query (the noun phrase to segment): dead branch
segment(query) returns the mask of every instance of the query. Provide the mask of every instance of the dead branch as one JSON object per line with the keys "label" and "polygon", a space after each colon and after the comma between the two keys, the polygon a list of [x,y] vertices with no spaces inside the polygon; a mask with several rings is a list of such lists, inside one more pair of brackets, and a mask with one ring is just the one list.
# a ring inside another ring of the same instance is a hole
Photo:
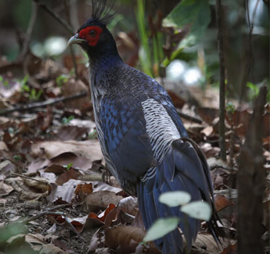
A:
{"label": "dead branch", "polygon": [[254,105],[254,111],[249,125],[249,129],[246,136],[246,140],[241,150],[238,161],[239,169],[237,178],[238,192],[238,222],[237,226],[238,234],[238,254],[254,253],[259,254],[264,254],[264,248],[262,239],[263,229],[262,225],[263,217],[263,199],[265,184],[265,177],[264,160],[262,142],[263,124],[262,124],[264,108],[266,101],[267,87],[262,87]]}
{"label": "dead branch", "polygon": [[32,0],[37,3],[40,8],[41,8],[49,14],[61,24],[70,34],[70,35],[74,35],[74,32],[71,26],[65,22],[62,18],[46,5],[42,3],[38,3],[40,2],[37,0]]}
{"label": "dead branch", "polygon": [[218,32],[218,49],[219,53],[220,71],[220,94],[219,92],[220,101],[219,105],[220,109],[219,120],[219,138],[220,154],[220,158],[224,161],[226,161],[226,155],[225,134],[225,89],[226,91],[225,84],[225,65],[224,60],[223,39],[223,28],[222,9],[221,0],[216,0],[216,13]]}
{"label": "dead branch", "polygon": [[240,93],[239,104],[241,105],[243,99],[245,94],[246,85],[249,77],[250,72],[254,64],[254,60],[252,42],[253,38],[254,20],[258,5],[260,1],[261,0],[257,0],[252,14],[252,20],[250,17],[249,6],[249,2],[248,0],[244,0],[245,12],[247,13],[246,17],[249,30],[248,39],[245,48],[245,58],[246,58],[244,63],[245,67],[243,75],[241,82],[241,88]]}
{"label": "dead branch", "polygon": [[[69,48],[71,56],[73,62],[75,75],[75,79],[78,80],[78,75],[77,66],[75,58],[75,56],[73,48],[69,46]],[[69,25],[72,26],[71,24],[70,13],[68,6],[67,0],[64,0],[64,5],[66,13],[67,20]]]}
{"label": "dead branch", "polygon": [[20,62],[24,57],[25,57],[28,51],[31,37],[32,35],[33,29],[36,22],[37,15],[38,9],[37,4],[38,3],[34,2],[32,4],[32,12],[31,17],[27,30],[23,46],[22,50],[18,58]]}
{"label": "dead branch", "polygon": [[83,92],[75,94],[75,95],[59,98],[54,99],[50,99],[46,101],[35,103],[25,105],[12,108],[4,109],[0,110],[0,115],[6,115],[13,112],[17,111],[21,112],[24,111],[29,110],[40,107],[46,107],[46,106],[55,104],[59,102],[61,102],[73,100],[81,98],[86,96],[88,92],[84,91]]}

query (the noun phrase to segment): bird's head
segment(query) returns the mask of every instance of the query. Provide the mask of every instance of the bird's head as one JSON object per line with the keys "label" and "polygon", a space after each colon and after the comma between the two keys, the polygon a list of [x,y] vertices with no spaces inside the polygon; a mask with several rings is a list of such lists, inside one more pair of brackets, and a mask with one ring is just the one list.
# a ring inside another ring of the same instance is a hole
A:
{"label": "bird's head", "polygon": [[106,25],[115,13],[111,15],[111,11],[113,6],[112,0],[110,7],[106,7],[106,0],[100,0],[98,1],[92,0],[92,16],[80,27],[75,35],[68,40],[68,45],[78,44],[88,53],[89,57],[99,54],[107,53],[110,51],[113,53],[116,49],[116,45],[114,40],[110,32],[107,28]]}

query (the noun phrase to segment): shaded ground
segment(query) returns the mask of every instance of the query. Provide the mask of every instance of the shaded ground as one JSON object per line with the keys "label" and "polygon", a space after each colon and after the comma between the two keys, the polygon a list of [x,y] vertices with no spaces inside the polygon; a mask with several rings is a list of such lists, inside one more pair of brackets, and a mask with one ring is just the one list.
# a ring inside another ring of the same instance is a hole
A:
{"label": "shaded ground", "polygon": [[[5,253],[138,253],[159,253],[151,244],[141,244],[145,233],[140,218],[135,198],[127,196],[119,187],[115,180],[106,170],[96,135],[87,79],[87,68],[82,64],[78,65],[79,79],[75,80],[74,75],[66,67],[61,67],[51,60],[35,59],[40,63],[33,66],[25,65],[27,75],[15,63],[9,63],[4,60],[0,63],[0,70],[4,70],[0,82],[0,227],[0,252]],[[237,225],[237,212],[235,206],[237,198],[236,184],[238,167],[236,161],[244,141],[252,111],[248,104],[236,109],[233,103],[227,108],[226,141],[228,152],[228,163],[219,161],[218,132],[218,110],[215,106],[219,98],[214,90],[201,90],[182,88],[183,94],[170,91],[173,100],[181,115],[189,134],[201,147],[209,161],[216,197],[215,205],[230,238],[235,238],[235,229]],[[266,246],[269,241],[269,232],[270,177],[269,166],[270,160],[269,143],[270,137],[269,122],[270,108],[267,104],[263,117],[263,149],[266,171],[263,230]],[[201,232],[193,249],[194,253],[234,253],[236,246],[235,240],[222,240],[223,248],[218,248],[207,230],[207,224],[203,222]],[[165,82],[165,86],[172,89],[175,85]],[[194,111],[194,100],[197,107]]]}

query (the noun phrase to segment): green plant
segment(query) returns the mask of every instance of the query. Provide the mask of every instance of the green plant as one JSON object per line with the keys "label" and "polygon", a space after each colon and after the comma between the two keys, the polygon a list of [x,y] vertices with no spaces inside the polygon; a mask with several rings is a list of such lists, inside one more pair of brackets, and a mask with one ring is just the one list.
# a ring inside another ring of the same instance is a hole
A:
{"label": "green plant", "polygon": [[21,155],[14,155],[13,158],[15,161],[20,161],[22,159]]}
{"label": "green plant", "polygon": [[4,86],[8,87],[7,86],[9,85],[8,80],[4,80],[4,78],[1,74],[0,77],[0,82],[2,82]]}
{"label": "green plant", "polygon": [[153,74],[151,68],[151,57],[149,45],[148,41],[148,37],[146,28],[145,23],[146,25],[145,14],[144,1],[142,0],[137,0],[137,7],[136,14],[135,12],[137,22],[139,35],[141,40],[141,45],[142,49],[139,55],[141,62],[142,67],[144,72],[148,75],[152,77],[153,77]]}
{"label": "green plant", "polygon": [[97,133],[96,129],[94,130],[90,133],[89,132],[88,139],[96,139],[97,137]]}
{"label": "green plant", "polygon": [[[212,211],[210,206],[208,203],[201,201],[196,201],[190,202],[191,198],[190,194],[186,192],[180,191],[176,191],[172,192],[162,193],[159,198],[159,201],[164,204],[171,207],[179,207],[180,210],[188,216],[201,220],[205,220],[208,221],[211,217]],[[179,221],[180,219],[177,217],[170,217],[164,218],[159,219],[150,227],[145,236],[143,241],[146,242],[155,240],[160,238],[164,236],[178,227]]]}
{"label": "green plant", "polygon": [[30,100],[37,101],[39,100],[41,95],[42,95],[43,91],[41,90],[38,91],[38,93],[35,89],[31,89],[30,92],[29,96]]}
{"label": "green plant", "polygon": [[146,26],[147,21],[145,17],[145,9],[144,5],[146,1],[141,0],[137,0],[137,8],[135,12],[136,19],[137,23],[138,31],[141,43],[141,49],[139,53],[140,63],[142,68],[145,73],[152,77],[160,75],[160,64],[163,60],[164,56],[162,45],[165,40],[163,31],[162,33],[160,27],[161,16],[157,15],[157,19],[155,23],[154,19],[149,19],[149,24],[150,25]]}
{"label": "green plant", "polygon": [[65,83],[67,82],[70,76],[69,75],[61,74],[63,75],[59,75],[56,79],[56,83],[58,87],[60,87]]}
{"label": "green plant", "polygon": [[43,91],[41,90],[37,90],[39,91],[35,90],[37,89],[31,88],[27,85],[28,78],[29,80],[29,75],[25,75],[23,79],[19,81],[21,85],[21,90],[22,92],[26,92],[29,96],[30,100],[37,101],[39,100],[41,95],[42,95]]}
{"label": "green plant", "polygon": [[72,116],[67,117],[69,118],[64,117],[62,118],[62,122],[64,125],[68,125],[66,124],[70,123],[70,121],[74,119],[74,116],[70,115]]}
{"label": "green plant", "polygon": [[66,171],[69,171],[73,165],[73,163],[69,163],[69,164],[62,166],[68,170]]}
{"label": "green plant", "polygon": [[233,103],[232,102],[228,102],[227,106],[226,107],[227,114],[228,113],[233,115],[235,111],[235,107]]}
{"label": "green plant", "polygon": [[179,55],[180,52],[185,48],[189,48],[197,44],[201,41],[206,30],[211,20],[210,6],[208,0],[183,0],[175,7],[163,21],[163,27],[173,27],[177,29],[186,29],[188,32],[184,39],[180,41],[179,45],[176,48],[172,54],[171,53],[170,59],[166,58],[163,62],[163,65],[166,66]]}
{"label": "green plant", "polygon": [[249,97],[252,101],[253,100],[259,95],[259,87],[257,85],[250,82],[247,82],[246,86],[250,89],[249,92]]}
{"label": "green plant", "polygon": [[18,82],[20,82],[22,91],[29,92],[30,92],[30,88],[27,84],[28,78],[29,80],[29,75],[28,75],[24,76],[24,78],[20,81]]}

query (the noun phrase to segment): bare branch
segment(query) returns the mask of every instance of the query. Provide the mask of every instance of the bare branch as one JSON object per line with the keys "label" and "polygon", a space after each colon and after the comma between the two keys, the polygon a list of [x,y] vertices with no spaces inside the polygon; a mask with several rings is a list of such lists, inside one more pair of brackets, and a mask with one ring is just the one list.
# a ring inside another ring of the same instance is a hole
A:
{"label": "bare branch", "polygon": [[[73,62],[75,75],[75,79],[78,80],[78,75],[77,66],[75,58],[75,56],[73,48],[69,46],[69,48],[71,56]],[[64,0],[64,6],[65,8],[67,21],[70,26],[71,26],[70,12],[69,9],[68,5],[67,0]]]}
{"label": "bare branch", "polygon": [[220,106],[219,123],[219,138],[220,154],[220,158],[224,161],[226,161],[226,156],[225,135],[225,89],[226,91],[225,82],[225,65],[224,60],[223,39],[223,26],[222,13],[222,9],[221,0],[216,0],[216,12],[218,31],[218,48],[219,52],[220,70],[220,91],[219,95],[220,99],[219,108]]}
{"label": "bare branch", "polygon": [[37,4],[36,2],[32,2],[32,12],[28,27],[25,38],[22,50],[18,58],[18,61],[21,61],[26,55],[28,51],[31,37],[32,35],[33,29],[36,22],[37,15],[38,9]]}
{"label": "bare branch", "polygon": [[57,14],[50,8],[46,5],[42,3],[39,3],[38,0],[32,0],[38,4],[38,6],[44,10],[60,23],[69,33],[70,35],[74,35],[74,32],[71,26],[68,24]]}

